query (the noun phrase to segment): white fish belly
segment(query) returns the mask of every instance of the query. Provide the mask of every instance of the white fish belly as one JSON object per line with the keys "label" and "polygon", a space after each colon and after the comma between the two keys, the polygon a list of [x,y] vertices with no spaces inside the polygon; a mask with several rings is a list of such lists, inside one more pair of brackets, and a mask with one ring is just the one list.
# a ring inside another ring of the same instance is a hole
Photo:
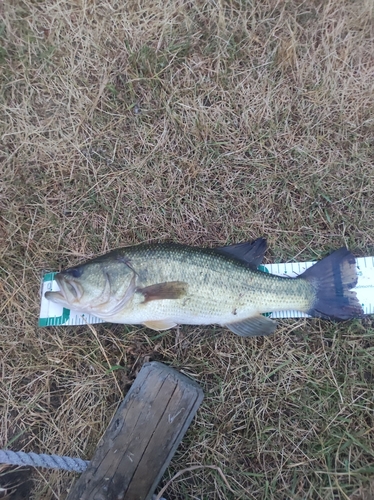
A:
{"label": "white fish belly", "polygon": [[143,303],[133,304],[115,315],[105,319],[113,322],[127,324],[141,324],[153,321],[162,321],[166,320],[178,324],[201,325],[218,324],[223,325],[245,319],[260,313],[258,307],[247,304],[245,307],[241,306],[231,305],[227,302],[223,305],[214,302],[209,305],[205,302],[201,308],[196,302],[200,303],[200,297],[197,301],[193,300],[186,301],[176,300],[160,300]]}

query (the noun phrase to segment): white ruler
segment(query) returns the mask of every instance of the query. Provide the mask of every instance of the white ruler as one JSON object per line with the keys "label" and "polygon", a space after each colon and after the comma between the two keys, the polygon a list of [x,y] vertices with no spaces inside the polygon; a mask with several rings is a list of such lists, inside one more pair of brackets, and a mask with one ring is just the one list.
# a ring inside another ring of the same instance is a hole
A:
{"label": "white ruler", "polygon": [[[58,291],[59,288],[54,278],[55,273],[47,273],[43,279],[41,289],[41,305],[39,319],[39,326],[79,325],[99,323],[103,323],[104,321],[94,316],[84,313],[67,309],[44,298],[45,291]],[[358,278],[358,282],[355,288],[358,299],[361,304],[365,314],[374,314],[374,257],[356,258],[356,263]],[[289,277],[295,277],[303,272],[309,267],[315,264],[315,262],[300,262],[298,263],[291,263],[269,264],[265,266],[259,266],[261,270],[277,275]],[[269,314],[271,318],[285,318],[308,317],[304,313],[296,311],[283,311]]]}

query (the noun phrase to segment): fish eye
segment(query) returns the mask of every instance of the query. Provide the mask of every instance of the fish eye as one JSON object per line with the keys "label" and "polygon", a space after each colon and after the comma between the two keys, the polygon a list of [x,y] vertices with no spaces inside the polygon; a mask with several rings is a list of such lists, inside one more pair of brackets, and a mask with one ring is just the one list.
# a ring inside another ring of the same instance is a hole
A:
{"label": "fish eye", "polygon": [[78,278],[82,275],[83,271],[82,267],[79,267],[75,268],[71,268],[64,271],[63,273],[71,276],[74,278]]}

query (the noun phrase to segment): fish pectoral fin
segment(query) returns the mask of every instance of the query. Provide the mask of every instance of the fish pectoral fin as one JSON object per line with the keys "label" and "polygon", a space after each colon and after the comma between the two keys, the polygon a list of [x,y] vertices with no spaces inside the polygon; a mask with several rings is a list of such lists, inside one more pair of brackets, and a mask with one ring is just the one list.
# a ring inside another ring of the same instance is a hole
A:
{"label": "fish pectoral fin", "polygon": [[174,327],[178,324],[170,320],[157,320],[153,321],[147,321],[142,324],[148,328],[158,331],[162,330],[166,330]]}
{"label": "fish pectoral fin", "polygon": [[224,325],[228,328],[234,333],[238,335],[243,337],[266,336],[271,334],[276,330],[277,324],[273,320],[261,315],[248,318],[239,322],[231,323]]}
{"label": "fish pectoral fin", "polygon": [[222,247],[218,247],[214,249],[217,252],[232,257],[245,263],[251,268],[256,269],[262,263],[266,250],[267,244],[266,239],[262,238],[258,238],[252,242],[246,242]]}
{"label": "fish pectoral fin", "polygon": [[141,293],[144,297],[144,303],[155,300],[172,299],[178,299],[186,295],[187,289],[187,283],[178,281],[167,282],[159,283],[142,288],[137,288],[137,292]]}

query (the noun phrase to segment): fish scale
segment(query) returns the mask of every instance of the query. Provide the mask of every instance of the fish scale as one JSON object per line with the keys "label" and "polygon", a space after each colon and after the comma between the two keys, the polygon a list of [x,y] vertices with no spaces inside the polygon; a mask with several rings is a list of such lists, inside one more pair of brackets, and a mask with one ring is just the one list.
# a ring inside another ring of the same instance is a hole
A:
{"label": "fish scale", "polygon": [[145,304],[141,293],[136,293],[133,300],[114,320],[124,319],[130,323],[143,323],[145,318],[160,320],[166,317],[178,323],[201,324],[209,324],[213,322],[224,324],[242,319],[254,314],[293,308],[303,311],[309,309],[313,290],[309,283],[298,280],[290,280],[253,270],[242,263],[217,254],[213,251],[191,247],[184,247],[180,245],[156,245],[150,246],[136,247],[120,250],[119,254],[127,259],[140,278],[136,282],[138,288],[148,287],[156,282],[179,281],[188,283],[187,296],[179,299],[154,301]]}

